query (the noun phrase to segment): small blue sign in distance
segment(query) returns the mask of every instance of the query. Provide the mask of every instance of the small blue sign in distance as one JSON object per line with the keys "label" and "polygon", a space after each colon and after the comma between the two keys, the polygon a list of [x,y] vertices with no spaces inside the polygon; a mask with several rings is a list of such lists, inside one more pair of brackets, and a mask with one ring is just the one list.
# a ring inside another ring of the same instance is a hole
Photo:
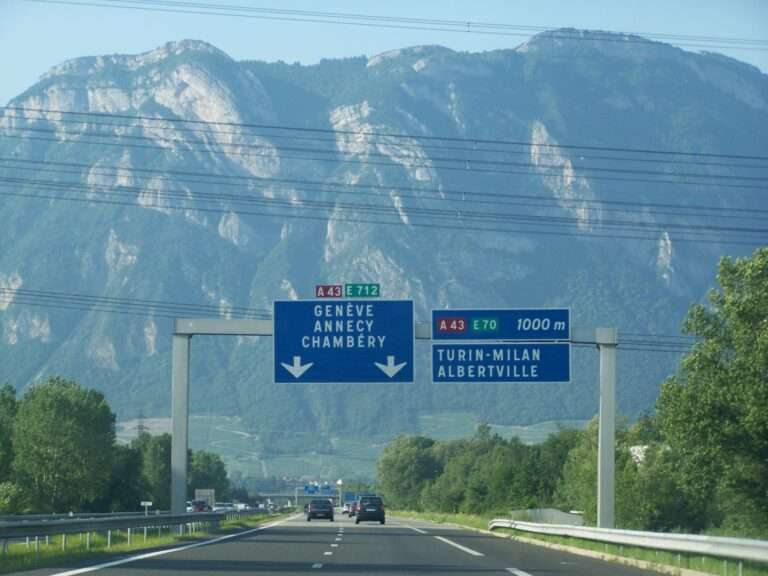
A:
{"label": "small blue sign in distance", "polygon": [[570,382],[570,343],[563,343],[532,342],[530,343],[470,343],[432,344],[432,363],[433,381],[437,383],[451,382],[474,383],[530,382],[565,383]]}
{"label": "small blue sign in distance", "polygon": [[274,301],[274,377],[276,383],[368,383],[413,382],[413,357],[414,325],[413,302],[409,300],[336,300]]}
{"label": "small blue sign in distance", "polygon": [[432,310],[432,340],[478,340],[535,341],[570,340],[570,312],[568,308],[530,308],[526,309],[460,309]]}

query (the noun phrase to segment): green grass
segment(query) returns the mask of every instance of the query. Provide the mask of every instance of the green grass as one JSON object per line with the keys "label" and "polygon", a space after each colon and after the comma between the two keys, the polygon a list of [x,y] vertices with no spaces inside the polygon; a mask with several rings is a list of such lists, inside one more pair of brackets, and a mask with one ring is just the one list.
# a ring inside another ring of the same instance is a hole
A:
{"label": "green grass", "polygon": [[496,516],[492,515],[476,515],[460,513],[419,512],[404,510],[390,510],[390,514],[403,517],[425,520],[437,523],[447,523],[460,525],[478,529],[487,530],[489,521]]}
{"label": "green grass", "polygon": [[[577,538],[544,535],[523,531],[497,528],[494,532],[527,538],[555,544],[575,547],[611,555],[635,559],[668,566],[684,568],[721,576],[735,576],[739,574],[737,561],[708,556],[681,554],[636,547],[596,542]],[[391,510],[392,515],[415,518],[440,523],[449,523],[487,531],[488,523],[492,518],[506,515],[479,515],[444,513],[432,513]],[[742,567],[742,576],[768,576],[768,565],[744,561]]]}
{"label": "green grass", "polygon": [[106,533],[96,533],[91,536],[90,549],[87,549],[86,535],[72,534],[67,536],[66,551],[62,551],[62,539],[61,535],[51,536],[47,544],[42,537],[39,542],[39,551],[35,550],[34,540],[28,548],[25,543],[9,545],[7,556],[0,555],[0,574],[4,574],[41,567],[62,565],[87,559],[109,561],[113,556],[141,550],[162,548],[180,543],[206,539],[212,536],[233,533],[256,527],[260,524],[278,519],[283,516],[271,516],[262,515],[252,517],[223,521],[217,531],[200,530],[190,535],[186,534],[182,536],[170,533],[166,527],[159,536],[157,528],[149,528],[146,542],[142,530],[133,531],[131,544],[128,544],[127,532],[123,530],[112,532],[111,545],[108,549]]}

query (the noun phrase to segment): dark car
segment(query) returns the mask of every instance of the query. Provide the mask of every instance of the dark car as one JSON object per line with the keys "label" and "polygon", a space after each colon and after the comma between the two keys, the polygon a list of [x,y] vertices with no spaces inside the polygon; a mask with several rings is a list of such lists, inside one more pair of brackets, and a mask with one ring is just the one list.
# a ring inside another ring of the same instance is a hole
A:
{"label": "dark car", "polygon": [[196,512],[210,512],[211,508],[207,501],[203,500],[193,500],[190,505],[191,510],[189,511]]}
{"label": "dark car", "polygon": [[361,521],[379,521],[381,525],[385,523],[385,509],[383,501],[380,497],[373,496],[371,497],[362,497],[357,501],[356,520],[356,525]]}
{"label": "dark car", "polygon": [[307,510],[307,522],[314,518],[326,518],[334,522],[334,510],[333,505],[329,500],[321,499],[310,500]]}

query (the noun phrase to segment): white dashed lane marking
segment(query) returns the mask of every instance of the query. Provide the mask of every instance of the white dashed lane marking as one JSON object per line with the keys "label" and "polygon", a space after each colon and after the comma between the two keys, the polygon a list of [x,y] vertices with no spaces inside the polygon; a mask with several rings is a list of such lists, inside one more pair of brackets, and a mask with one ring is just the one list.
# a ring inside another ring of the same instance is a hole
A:
{"label": "white dashed lane marking", "polygon": [[458,549],[463,551],[471,555],[476,556],[484,556],[484,554],[470,548],[464,546],[446,538],[439,536],[435,536],[435,538]]}

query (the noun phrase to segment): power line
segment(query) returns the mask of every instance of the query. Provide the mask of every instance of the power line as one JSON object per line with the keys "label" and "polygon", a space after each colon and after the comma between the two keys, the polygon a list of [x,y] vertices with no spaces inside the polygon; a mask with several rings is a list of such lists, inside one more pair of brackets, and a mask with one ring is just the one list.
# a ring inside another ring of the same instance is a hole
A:
{"label": "power line", "polygon": [[[598,31],[592,31],[586,36],[574,30],[543,27],[454,20],[379,16],[360,14],[320,12],[316,11],[268,9],[243,6],[191,2],[147,0],[78,1],[74,0],[25,0],[30,2],[155,12],[245,18],[259,20],[341,25],[376,28],[514,37],[530,37],[532,32],[547,31],[547,39],[651,44],[650,40],[627,34]],[[646,35],[674,42],[678,46],[716,49],[733,49],[762,51],[767,49],[763,40],[750,38],[655,33]]]}
{"label": "power line", "polygon": [[[737,184],[717,182],[695,181],[684,181],[665,179],[627,178],[596,175],[588,177],[592,180],[598,180],[639,184],[666,184],[678,186],[718,187],[716,188],[765,191],[767,187],[748,184]],[[471,167],[471,162],[464,167],[456,166],[437,166],[427,163],[408,163],[407,168],[422,168],[436,170],[445,170],[456,172],[495,175],[519,175],[532,177],[549,176],[561,177],[558,173],[512,170],[506,170]],[[121,142],[99,142],[80,140],[63,141],[58,139],[6,134],[4,138],[49,142],[59,144],[106,146],[122,148],[144,149],[165,152],[171,151],[160,146],[125,143]],[[381,162],[366,160],[358,158],[322,158],[314,156],[302,156],[287,154],[280,154],[279,159],[301,160],[339,164],[355,164],[371,166],[382,166],[402,170],[405,166],[394,162]],[[271,158],[275,157],[267,154],[257,154],[236,153],[232,155]],[[198,149],[191,148],[180,152],[204,152],[210,154],[214,151],[208,148]]]}
{"label": "power line", "polygon": [[[644,236],[624,234],[604,234],[559,230],[545,230],[534,228],[508,228],[470,226],[464,223],[458,218],[459,222],[448,224],[429,222],[409,222],[408,228],[426,228],[468,232],[494,232],[549,236],[574,237],[585,239],[613,239],[659,241],[657,236]],[[325,216],[319,216],[315,214],[295,214],[296,206],[292,212],[260,211],[239,211],[237,214],[258,217],[281,218],[289,218],[324,222],[357,223],[406,227],[402,220],[380,220],[356,217],[340,217],[332,213]],[[42,194],[33,195],[14,192],[0,192],[0,196],[21,197],[34,200],[57,200],[83,203],[122,206],[133,208],[153,208],[161,210],[187,211],[190,207],[159,203],[144,202],[141,206],[135,202],[99,199],[86,197],[80,198]],[[676,242],[687,242],[753,246],[756,242],[729,238],[674,237]],[[230,209],[198,207],[193,208],[196,212],[223,214],[231,213]],[[515,223],[519,226],[532,226],[535,224]],[[691,231],[686,234],[694,234],[702,232]],[[539,224],[552,227],[554,224]]]}
{"label": "power line", "polygon": [[[63,141],[66,136],[106,138],[116,140],[121,144],[124,139],[173,144],[183,144],[189,152],[209,152],[215,147],[223,149],[233,148],[225,154],[246,157],[262,157],[271,158],[273,150],[330,155],[345,157],[348,153],[343,150],[286,146],[279,147],[269,144],[237,143],[216,142],[213,146],[209,145],[205,148],[193,148],[188,140],[125,134],[104,134],[89,132],[69,132],[52,129],[16,127],[15,130],[26,132],[53,134],[58,137],[55,141]],[[479,171],[469,166],[486,166],[487,172],[496,172],[495,165],[529,168],[533,171],[513,173],[541,176],[559,176],[563,168],[563,164],[543,164],[531,162],[518,162],[461,157],[427,157],[423,163],[415,163],[413,155],[366,151],[363,156],[389,159],[396,162],[387,162],[386,165],[394,164],[399,168],[406,164],[411,167],[442,169],[449,168],[437,163],[457,163],[462,165],[462,171]],[[686,172],[666,172],[621,168],[614,168],[580,165],[573,167],[583,172],[593,172],[627,174],[634,174],[648,176],[673,176],[677,178],[702,178],[716,180],[760,182],[768,183],[768,176],[742,176],[727,174],[701,174]],[[253,154],[241,152],[242,148],[266,151],[262,154]],[[350,162],[348,158],[341,160],[333,157],[333,161]],[[558,169],[558,172],[549,172],[541,169]],[[85,143],[102,144],[102,142],[93,142],[77,140]],[[402,160],[403,164],[397,163],[396,159]],[[596,179],[591,174],[589,178]],[[499,173],[511,173],[505,171]]]}
{"label": "power line", "polygon": [[121,309],[138,310],[145,314],[167,315],[163,317],[177,317],[185,315],[220,315],[223,308],[228,313],[237,315],[245,319],[258,319],[271,318],[271,311],[246,307],[185,303],[136,298],[126,298],[102,296],[65,292],[27,289],[21,288],[15,289],[0,287],[0,298],[5,298],[7,302],[19,298],[31,301],[50,302],[64,302],[71,305],[82,306],[88,309],[94,307],[100,309]]}
{"label": "power line", "polygon": [[[412,207],[402,211],[410,219],[416,216],[420,216],[453,220],[457,218],[470,221],[512,222],[523,225],[530,224],[564,226],[570,225],[575,227],[586,223],[595,228],[621,228],[629,230],[650,230],[660,232],[682,231],[686,233],[724,233],[768,235],[768,229],[684,224],[665,222],[648,223],[639,221],[598,219],[585,221],[577,218],[532,215],[504,212],[485,212],[463,208],[459,209],[436,209]],[[309,199],[301,199],[299,207],[294,199],[284,200],[280,199],[227,194],[197,192],[195,199],[199,201],[227,202],[238,204],[299,209],[321,209],[330,212],[338,209],[342,209],[357,213],[384,215],[402,218],[400,211],[390,204],[363,204],[350,202],[328,201],[320,201]],[[181,190],[150,190],[134,186],[118,186],[92,185],[79,182],[66,182],[19,178],[0,178],[0,188],[12,184],[22,184],[45,190],[74,189],[88,195],[92,190],[101,190],[103,195],[132,198],[137,193],[148,191],[156,198],[164,198],[174,200],[189,200],[188,192]]]}
{"label": "power line", "polygon": [[68,111],[56,109],[13,106],[0,106],[4,110],[104,118],[114,118],[209,126],[221,126],[278,130],[303,133],[334,134],[380,137],[441,142],[458,142],[468,144],[481,144],[530,147],[549,149],[562,149],[628,153],[656,155],[749,160],[768,161],[768,156],[681,151],[676,150],[564,144],[538,143],[531,141],[523,141],[496,139],[486,139],[466,137],[409,134],[396,132],[390,133],[371,130],[344,130],[315,127],[305,127],[260,123],[245,123],[226,121],[206,121],[197,119],[161,118],[151,116],[85,111]]}
{"label": "power line", "polygon": [[[29,289],[13,289],[0,287],[0,303],[8,305],[18,305],[35,306],[53,309],[70,310],[128,315],[145,317],[174,319],[186,315],[211,315],[212,311],[217,316],[223,316],[219,307],[203,304],[182,303],[134,298],[107,297],[87,294]],[[622,339],[619,346],[621,350],[679,353],[689,352],[691,346],[671,345],[665,340],[679,338],[681,336],[646,333],[636,335],[645,337],[644,340],[626,340]],[[242,307],[232,306],[227,308],[229,312],[240,311],[245,318],[272,320],[271,311]],[[587,344],[573,344],[574,346],[585,347],[592,346]]]}
{"label": "power line", "polygon": [[[56,119],[56,123],[128,129],[133,128],[146,130],[173,131],[205,136],[209,135],[262,137],[280,140],[291,140],[337,144],[339,138],[351,138],[353,134],[338,134],[331,138],[319,136],[302,136],[289,133],[284,135],[279,132],[245,131],[254,129],[245,128],[238,130],[221,130],[213,128],[214,124],[201,128],[179,126],[147,125],[139,123],[100,122],[89,119],[81,120],[63,117]],[[578,158],[569,158],[569,160],[590,160],[663,164],[754,169],[766,169],[768,165],[762,164],[748,164],[729,162],[718,162],[711,159],[702,161],[693,160],[633,157],[629,156],[602,156],[579,154]],[[413,144],[402,142],[397,145],[403,149],[454,151],[473,153],[485,153],[509,155],[523,155],[530,156],[530,150],[522,150],[478,147],[476,141],[470,146],[457,146],[422,144]],[[29,122],[40,121],[48,121],[41,111],[35,111],[41,115],[35,118],[19,117]],[[548,156],[563,157],[557,152],[549,152],[537,149],[536,156]],[[142,117],[138,122],[154,121],[162,124],[165,120],[161,116],[148,119]],[[15,129],[32,130],[24,126],[19,126]],[[542,146],[537,143],[531,146]],[[379,143],[371,140],[372,144]]]}
{"label": "power line", "polygon": [[[71,162],[61,162],[11,157],[0,157],[0,162],[21,164],[25,167],[14,166],[14,170],[70,174],[81,174],[76,170],[56,170],[53,166],[87,170],[89,175],[103,175],[115,177],[128,169],[132,173],[151,175],[152,179],[172,183],[190,183],[233,187],[245,185],[270,189],[277,184],[290,191],[299,186],[302,191],[325,193],[380,196],[382,192],[398,191],[399,193],[418,190],[419,194],[397,194],[403,196],[431,201],[464,202],[469,199],[474,203],[485,203],[495,205],[529,205],[541,208],[543,203],[550,203],[552,208],[559,208],[561,204],[571,204],[579,206],[594,206],[601,211],[612,206],[637,208],[641,210],[614,209],[618,212],[652,214],[647,208],[661,209],[656,213],[666,215],[717,218],[730,213],[744,214],[743,219],[757,219],[768,214],[768,210],[756,208],[742,208],[650,202],[638,202],[614,200],[599,200],[544,197],[540,195],[485,192],[467,189],[420,188],[311,180],[292,178],[261,177],[179,170],[161,170],[157,169]],[[531,200],[528,204],[511,203],[509,199]],[[434,194],[434,197],[427,197],[422,194]],[[490,200],[477,200],[477,198],[487,198]]]}

